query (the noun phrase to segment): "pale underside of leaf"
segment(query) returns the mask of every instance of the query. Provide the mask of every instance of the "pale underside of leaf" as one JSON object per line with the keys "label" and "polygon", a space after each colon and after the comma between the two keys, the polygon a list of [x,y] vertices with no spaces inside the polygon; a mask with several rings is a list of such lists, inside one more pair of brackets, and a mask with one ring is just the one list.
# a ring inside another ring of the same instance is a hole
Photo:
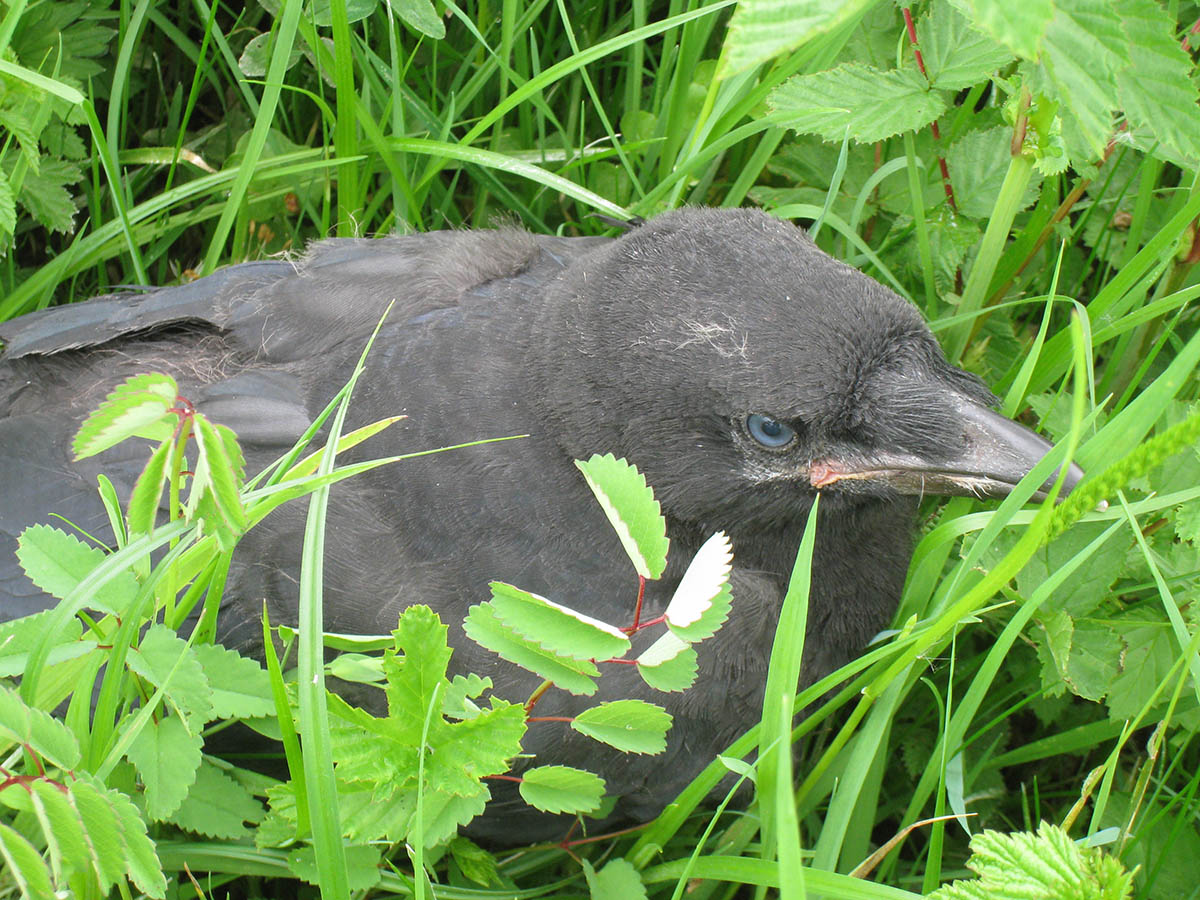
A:
{"label": "pale underside of leaf", "polygon": [[701,546],[681,580],[665,612],[666,619],[669,624],[684,627],[697,621],[712,605],[712,601],[729,580],[733,555],[731,543],[724,531],[714,534]]}

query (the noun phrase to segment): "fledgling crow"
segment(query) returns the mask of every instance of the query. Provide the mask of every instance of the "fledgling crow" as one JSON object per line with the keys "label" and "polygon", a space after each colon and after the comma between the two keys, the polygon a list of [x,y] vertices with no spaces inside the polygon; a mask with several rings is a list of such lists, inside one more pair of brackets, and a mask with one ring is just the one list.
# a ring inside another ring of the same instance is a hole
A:
{"label": "fledgling crow", "polygon": [[[122,378],[152,369],[170,372],[201,411],[238,432],[252,473],[289,448],[344,382],[388,302],[395,300],[352,406],[353,426],[403,412],[409,417],[368,444],[378,456],[520,433],[530,437],[403,462],[340,484],[333,490],[327,537],[326,628],[335,632],[384,633],[412,602],[430,604],[450,626],[455,669],[492,676],[500,695],[524,701],[538,681],[467,640],[460,627],[469,606],[488,598],[488,580],[505,580],[617,625],[629,624],[637,584],[629,562],[572,460],[608,451],[639,466],[660,499],[672,542],[671,566],[645,597],[648,616],[660,612],[692,554],[715,530],[727,530],[735,550],[730,621],[701,646],[698,686],[682,694],[653,693],[627,665],[604,674],[598,699],[642,696],[665,705],[675,720],[665,755],[627,757],[562,727],[532,726],[525,743],[540,763],[580,763],[605,777],[623,820],[649,819],[760,714],[764,672],[783,591],[813,497],[823,493],[803,676],[808,683],[847,661],[890,621],[904,581],[917,500],[920,493],[1004,495],[1050,447],[1040,437],[990,410],[995,398],[975,378],[950,365],[915,308],[877,282],[820,251],[802,229],[752,210],[681,209],[661,215],[616,239],[542,237],[511,229],[322,241],[301,260],[244,263],[189,284],[38,312],[0,326],[6,349],[0,361],[0,605],[10,619],[49,604],[20,574],[12,553],[20,529],[58,513],[93,534],[109,533],[95,490],[95,472],[105,471],[124,493],[145,461],[145,448],[121,445],[96,459],[73,463],[69,447],[80,420]],[[264,598],[276,623],[294,621],[304,509],[292,504],[273,514],[242,540],[226,589],[219,634],[228,645],[253,650]],[[510,798],[497,798],[478,832],[511,843],[560,832]],[[538,715],[570,715],[578,700],[552,691],[538,705]]]}

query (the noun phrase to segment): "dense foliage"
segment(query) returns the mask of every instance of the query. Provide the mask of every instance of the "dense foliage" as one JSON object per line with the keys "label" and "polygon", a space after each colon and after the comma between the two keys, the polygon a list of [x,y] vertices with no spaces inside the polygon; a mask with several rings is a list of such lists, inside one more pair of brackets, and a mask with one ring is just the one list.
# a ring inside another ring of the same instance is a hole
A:
{"label": "dense foliage", "polygon": [[[794,818],[783,753],[776,772],[717,761],[668,813],[635,836],[495,858],[462,840],[409,854],[402,843],[341,845],[348,823],[308,818],[284,787],[201,754],[199,730],[227,717],[290,722],[288,687],[164,626],[179,622],[175,594],[139,563],[126,570],[133,596],[160,601],[159,627],[105,632],[122,655],[101,672],[40,640],[44,622],[0,634],[0,676],[25,676],[19,693],[0,688],[1,890],[45,897],[55,886],[94,896],[119,883],[161,897],[195,874],[203,891],[293,892],[256,878],[302,878],[339,897],[350,891],[471,896],[726,896],[740,884],[778,885],[783,895],[882,897],[947,896],[1198,897],[1200,731],[1200,337],[1194,301],[1200,294],[1200,110],[1197,87],[1200,5],[1182,0],[996,0],[720,2],[317,0],[234,6],[93,0],[8,1],[0,23],[0,319],[126,284],[174,284],[228,263],[301,248],[315,237],[486,225],[504,216],[538,232],[604,233],[593,213],[645,216],[679,204],[752,205],[808,224],[821,245],[919,304],[954,361],[982,375],[1012,414],[1065,445],[1092,477],[1058,509],[960,500],[929,505],[895,627],[860,660],[801,695]],[[192,515],[208,520],[216,549],[175,575],[201,579],[178,602],[195,604],[218,581],[221,556],[253,518],[231,437],[198,427],[195,439],[219,462],[168,532],[127,510],[127,552],[177,540]],[[57,590],[70,595],[113,558],[39,531],[29,551],[62,563]],[[751,815],[710,816],[699,802],[729,768],[757,781],[761,796]],[[302,716],[303,745],[335,751],[347,712],[332,726]],[[335,783],[291,745],[318,812]],[[103,644],[65,607],[54,615],[62,639]],[[435,649],[436,626],[414,618],[395,637]],[[295,475],[319,495],[333,478],[315,458]],[[387,663],[350,655],[336,672],[385,672]],[[183,756],[195,760],[195,791],[169,774]],[[143,693],[138,704],[106,673],[128,673]],[[154,476],[160,492],[172,476],[168,450]],[[151,718],[176,758],[148,741]],[[314,640],[306,659],[320,669],[322,648]],[[93,592],[84,605],[104,611],[107,597]],[[65,715],[48,714],[77,687]],[[200,690],[173,694],[175,677]]]}

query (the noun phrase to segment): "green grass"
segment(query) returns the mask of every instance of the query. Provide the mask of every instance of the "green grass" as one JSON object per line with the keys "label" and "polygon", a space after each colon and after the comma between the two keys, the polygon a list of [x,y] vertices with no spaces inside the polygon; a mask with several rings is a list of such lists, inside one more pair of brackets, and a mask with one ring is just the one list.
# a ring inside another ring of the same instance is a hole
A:
{"label": "green grass", "polygon": [[[755,205],[815,227],[819,245],[911,298],[926,314],[953,359],[986,379],[1010,413],[1058,441],[1060,450],[1003,503],[928,502],[894,632],[846,668],[799,693],[794,805],[785,802],[787,753],[757,777],[770,794],[748,814],[713,816],[701,802],[729,769],[715,761],[669,811],[640,833],[563,851],[539,848],[500,857],[499,882],[483,889],[445,859],[427,859],[437,883],[413,882],[413,860],[395,847],[375,893],[442,897],[587,896],[578,857],[629,860],[651,897],[687,896],[725,898],[739,885],[779,885],[796,897],[800,864],[808,896],[881,898],[920,895],[967,873],[968,829],[1033,830],[1042,819],[1094,837],[1136,873],[1134,897],[1196,897],[1195,861],[1200,850],[1200,628],[1200,465],[1197,403],[1200,181],[1185,135],[1147,130],[1128,89],[1110,104],[1130,109],[1098,143],[1085,135],[1086,105],[1103,84],[1053,85],[1012,64],[943,90],[938,139],[926,123],[863,142],[823,111],[807,130],[769,97],[780,84],[845,63],[916,72],[902,17],[892,3],[846,4],[843,19],[754,63],[752,30],[730,29],[731,3],[440,2],[424,34],[381,3],[331,3],[325,19],[292,2],[275,19],[260,5],[56,2],[10,4],[0,19],[6,93],[0,96],[0,235],[0,320],[130,283],[168,284],[331,236],[479,226],[510,218],[539,233],[606,234],[593,212],[647,216],[679,204]],[[186,891],[185,860],[207,894],[291,894],[287,852],[150,825],[166,875]],[[80,679],[104,678],[98,702],[111,724],[92,728],[83,691],[63,719],[82,742],[84,766],[113,788],[137,794],[112,726],[122,694],[115,676],[50,665],[48,643],[33,651],[21,695],[52,710]],[[316,838],[315,871],[330,897],[356,893],[356,873],[341,852],[327,767],[311,767],[302,792]],[[1078,502],[1027,509],[1024,502],[1066,454],[1090,473]],[[185,570],[220,580],[220,555],[188,549],[183,527],[130,540],[131,550],[178,540]],[[329,739],[315,694],[300,708],[305,747],[319,748]],[[945,3],[912,7],[924,47],[952,16]],[[786,729],[777,714],[730,750],[744,756]],[[1195,2],[1169,4],[1180,35],[1200,16]],[[1019,50],[1027,20],[992,38]],[[5,809],[3,821],[36,836],[28,814]],[[317,642],[298,650],[310,674],[321,671]],[[774,650],[781,666],[800,649],[784,639]],[[948,201],[938,160],[947,160],[956,212]],[[319,522],[313,522],[308,560],[319,559]],[[318,468],[297,494],[329,482]],[[128,625],[113,653],[137,644]],[[904,112],[899,98],[880,115]]]}

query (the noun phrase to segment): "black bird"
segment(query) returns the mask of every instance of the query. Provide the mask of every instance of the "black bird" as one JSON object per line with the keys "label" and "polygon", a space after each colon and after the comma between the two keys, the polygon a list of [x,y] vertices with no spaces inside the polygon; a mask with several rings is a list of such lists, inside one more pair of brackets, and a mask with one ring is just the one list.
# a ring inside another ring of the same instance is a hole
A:
{"label": "black bird", "polygon": [[[96,535],[108,531],[93,485],[100,470],[126,492],[146,459],[144,447],[120,446],[93,460],[72,462],[69,447],[79,422],[117,382],[136,372],[167,370],[201,411],[238,432],[253,473],[292,445],[347,377],[386,304],[395,299],[351,408],[357,425],[401,412],[409,417],[367,445],[378,456],[512,434],[531,436],[387,466],[334,488],[327,537],[326,628],[336,632],[383,633],[412,602],[428,603],[450,625],[456,668],[493,676],[501,695],[523,701],[539,680],[501,661],[461,634],[467,607],[488,598],[488,580],[505,580],[621,626],[629,623],[636,586],[631,566],[571,460],[609,451],[638,465],[661,500],[672,543],[671,566],[645,598],[650,616],[661,610],[695,549],[717,529],[730,533],[735,553],[732,618],[700,648],[700,680],[683,695],[651,692],[626,665],[604,674],[600,697],[647,696],[676,717],[665,755],[624,757],[564,728],[533,728],[525,740],[540,762],[580,763],[605,777],[622,820],[649,819],[760,713],[764,671],[784,588],[813,497],[823,493],[803,676],[807,683],[851,659],[890,621],[904,581],[919,494],[1004,495],[1050,447],[1041,438],[989,409],[996,400],[976,378],[948,364],[916,308],[867,276],[821,252],[802,229],[751,210],[681,209],[661,215],[616,239],[536,237],[516,229],[322,241],[300,260],[245,263],[185,285],[38,312],[1,325],[0,390],[0,608],[8,619],[50,604],[19,572],[12,553],[19,530],[56,512]],[[295,505],[277,511],[245,537],[230,575],[219,629],[224,643],[253,651],[264,598],[276,623],[294,620],[304,511]],[[479,830],[510,842],[551,835],[561,828],[501,797]],[[569,716],[577,700],[554,691],[538,705],[538,714]]]}

